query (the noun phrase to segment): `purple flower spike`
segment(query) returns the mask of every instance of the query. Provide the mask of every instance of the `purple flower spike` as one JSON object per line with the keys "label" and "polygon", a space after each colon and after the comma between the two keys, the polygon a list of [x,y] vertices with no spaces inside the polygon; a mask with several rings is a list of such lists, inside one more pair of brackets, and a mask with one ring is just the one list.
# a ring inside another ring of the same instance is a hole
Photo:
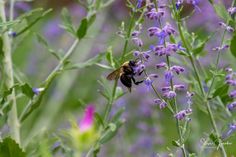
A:
{"label": "purple flower spike", "polygon": [[236,98],[236,90],[234,90],[230,92],[229,96],[232,98]]}
{"label": "purple flower spike", "polygon": [[229,111],[233,111],[233,110],[236,106],[236,102],[232,102],[234,103],[229,104],[227,107]]}
{"label": "purple flower spike", "polygon": [[85,110],[84,116],[79,124],[80,131],[83,132],[87,131],[88,130],[92,127],[93,123],[94,115],[95,111],[95,107],[92,105],[88,105]]}
{"label": "purple flower spike", "polygon": [[228,9],[228,13],[231,15],[235,14],[236,12],[236,7],[231,7]]}
{"label": "purple flower spike", "polygon": [[156,64],[156,68],[158,69],[162,68],[166,68],[167,66],[168,65],[164,62],[160,62],[162,63]]}
{"label": "purple flower spike", "polygon": [[170,66],[170,70],[176,72],[177,75],[178,73],[178,75],[183,72],[184,72],[184,68],[180,66],[172,66],[171,68]]}

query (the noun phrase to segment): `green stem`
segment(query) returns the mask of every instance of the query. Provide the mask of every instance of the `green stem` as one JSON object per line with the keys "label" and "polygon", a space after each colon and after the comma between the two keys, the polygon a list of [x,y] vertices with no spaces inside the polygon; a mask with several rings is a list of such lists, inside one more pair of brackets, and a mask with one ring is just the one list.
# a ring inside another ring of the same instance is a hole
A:
{"label": "green stem", "polygon": [[[206,97],[206,93],[204,92],[203,87],[201,82],[199,73],[194,62],[194,60],[189,48],[182,31],[180,19],[179,18],[176,11],[176,8],[175,8],[173,0],[172,1],[172,6],[174,7],[174,11],[175,17],[178,17],[177,20],[177,24],[181,39],[183,43],[183,45],[184,45],[189,56],[190,61],[192,66],[197,79],[198,84],[200,89],[203,96]],[[215,120],[211,109],[208,100],[206,100],[207,111],[210,117],[210,121],[217,136],[218,138],[219,136],[219,134]],[[223,145],[220,139],[219,140],[219,146],[223,155],[226,156],[226,153]],[[217,61],[219,61],[219,58],[217,58]]]}
{"label": "green stem", "polygon": [[[4,55],[2,63],[3,61],[3,66],[4,82],[6,88],[9,89],[14,86],[14,82],[13,69],[11,51],[12,51],[11,46],[12,48],[12,41],[10,37],[8,36],[7,32],[5,32],[2,37],[3,41],[3,47]],[[15,93],[15,91],[14,88],[11,94],[8,98],[8,99],[11,105],[12,104],[10,112],[9,110],[8,124],[10,128],[10,132],[12,137],[16,140],[16,142],[20,144],[20,124],[18,119],[17,110],[16,98]],[[3,23],[7,22],[5,13],[5,9],[4,4],[6,3],[2,0],[0,2],[0,13],[1,19]],[[7,29],[7,27],[2,28],[5,29]]]}
{"label": "green stem", "polygon": [[[120,61],[120,63],[123,63],[124,61],[125,56],[127,52],[128,44],[130,38],[131,32],[132,29],[135,21],[134,14],[136,13],[133,11],[131,15],[131,20],[129,24],[127,35],[125,39],[125,42],[123,50]],[[115,80],[112,92],[112,96],[108,103],[107,104],[105,110],[104,121],[106,122],[108,119],[109,114],[112,108],[112,105],[114,101],[116,92],[116,88],[118,83],[118,80]]]}

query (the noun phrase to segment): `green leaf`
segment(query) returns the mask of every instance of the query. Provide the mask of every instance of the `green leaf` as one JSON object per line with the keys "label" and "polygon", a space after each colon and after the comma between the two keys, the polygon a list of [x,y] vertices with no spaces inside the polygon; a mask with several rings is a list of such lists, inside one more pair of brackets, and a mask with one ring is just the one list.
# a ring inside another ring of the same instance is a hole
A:
{"label": "green leaf", "polygon": [[223,84],[223,85],[216,89],[216,90],[213,94],[213,98],[217,96],[221,96],[221,97],[225,95],[227,95],[229,89],[229,85],[225,84]]}
{"label": "green leaf", "polygon": [[80,39],[81,39],[86,35],[88,26],[88,22],[86,18],[84,18],[81,22],[76,34],[78,35],[76,36]]}
{"label": "green leaf", "polygon": [[46,47],[50,46],[48,44],[48,43],[45,38],[41,35],[37,33],[36,34],[36,35],[38,42]]}
{"label": "green leaf", "polygon": [[23,93],[31,99],[33,98],[34,94],[33,89],[32,91],[32,87],[30,87],[30,85],[26,83],[25,84],[21,86],[22,93]]}
{"label": "green leaf", "polygon": [[20,147],[16,142],[17,141],[15,141],[9,137],[8,137],[4,139],[3,140],[0,144],[0,157],[26,157],[26,153],[24,152],[23,151]]}
{"label": "green leaf", "polygon": [[95,22],[96,18],[96,14],[95,14],[89,18],[88,22],[88,26],[90,26]]}
{"label": "green leaf", "polygon": [[114,115],[111,120],[114,124],[115,123],[120,119],[122,115],[125,110],[125,108],[123,107],[119,109]]}
{"label": "green leaf", "polygon": [[225,20],[226,22],[230,17],[224,5],[222,4],[213,4],[215,11],[219,17]]}
{"label": "green leaf", "polygon": [[103,144],[107,142],[113,138],[117,133],[118,129],[122,126],[124,122],[123,120],[118,120],[120,121],[116,121],[118,122],[114,124],[116,127],[115,131],[114,128],[115,127],[108,127],[108,128],[102,135],[99,140],[99,143]]}
{"label": "green leaf", "polygon": [[98,114],[100,113],[95,112],[95,119],[97,122],[98,123],[101,125],[102,125],[102,127],[106,126],[104,124],[103,118]]}
{"label": "green leaf", "polygon": [[115,68],[115,63],[113,57],[112,51],[112,47],[110,47],[112,46],[108,47],[106,54],[106,59],[110,65],[114,68]]}
{"label": "green leaf", "polygon": [[230,45],[230,50],[232,55],[236,58],[236,33],[231,40]]}
{"label": "green leaf", "polygon": [[73,25],[71,17],[68,10],[69,9],[63,8],[61,15],[62,13],[62,24],[59,26],[62,28],[73,35],[76,36],[76,32]]}
{"label": "green leaf", "polygon": [[113,123],[109,123],[108,125],[110,130],[114,132],[114,130],[115,132],[117,128],[115,124]]}
{"label": "green leaf", "polygon": [[48,9],[48,10],[44,12],[36,18],[31,22],[24,28],[18,32],[17,31],[17,36],[21,35],[22,34],[32,27],[39,21],[52,11],[52,9]]}

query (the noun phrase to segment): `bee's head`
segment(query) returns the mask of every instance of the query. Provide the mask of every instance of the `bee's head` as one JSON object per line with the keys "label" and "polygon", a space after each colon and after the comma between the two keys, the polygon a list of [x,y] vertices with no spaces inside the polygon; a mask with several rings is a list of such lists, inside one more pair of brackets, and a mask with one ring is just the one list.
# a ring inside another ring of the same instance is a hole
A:
{"label": "bee's head", "polygon": [[136,61],[131,60],[130,62],[129,60],[129,65],[132,67],[136,66]]}

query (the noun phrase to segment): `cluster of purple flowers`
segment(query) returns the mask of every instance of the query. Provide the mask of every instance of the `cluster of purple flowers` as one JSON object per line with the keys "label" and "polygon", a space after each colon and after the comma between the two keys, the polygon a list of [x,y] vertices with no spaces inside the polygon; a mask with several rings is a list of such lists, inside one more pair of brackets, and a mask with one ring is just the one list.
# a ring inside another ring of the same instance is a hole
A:
{"label": "cluster of purple flowers", "polygon": [[[140,58],[141,62],[135,70],[136,74],[145,69],[145,65],[151,57],[151,55],[155,56],[164,57],[166,58],[171,57],[179,51],[185,51],[180,42],[178,43],[168,42],[169,37],[177,34],[176,30],[168,23],[162,25],[161,23],[165,14],[165,5],[156,6],[152,3],[146,4],[146,9],[145,16],[148,20],[152,21],[155,25],[148,28],[147,31],[149,37],[153,37],[157,39],[157,45],[151,45],[149,50],[143,51],[141,50],[143,43],[140,37],[142,27],[138,24],[138,29],[134,30],[131,35],[133,43],[140,49],[135,51],[132,54],[136,57]],[[184,67],[177,65],[171,65],[167,58],[166,61],[168,62],[160,62],[155,65],[156,69],[165,69],[164,74],[165,86],[161,88],[161,96],[154,100],[155,104],[158,104],[161,110],[167,106],[169,100],[175,99],[177,95],[177,91],[186,89],[183,84],[174,84],[173,79],[175,75],[179,75],[185,71]],[[144,82],[148,89],[153,88],[152,83],[153,85],[153,78],[157,78],[159,76],[156,74],[149,74],[151,75],[146,74],[146,78],[145,78]],[[185,118],[186,116],[191,114],[192,110],[189,105],[188,108],[177,113],[176,112],[175,118],[181,120]],[[194,94],[187,94],[188,100],[188,104],[191,104],[191,98]],[[188,3],[194,3],[196,1],[192,1]]]}
{"label": "cluster of purple flowers", "polygon": [[[233,88],[235,88],[229,92],[229,97],[234,98],[232,99],[236,98],[236,87],[235,89],[236,85],[236,72],[234,72],[232,68],[226,68],[227,75],[226,76],[225,80],[226,84],[227,84]],[[228,111],[233,111],[236,107],[236,101],[233,102],[227,105],[227,108],[230,110]]]}

